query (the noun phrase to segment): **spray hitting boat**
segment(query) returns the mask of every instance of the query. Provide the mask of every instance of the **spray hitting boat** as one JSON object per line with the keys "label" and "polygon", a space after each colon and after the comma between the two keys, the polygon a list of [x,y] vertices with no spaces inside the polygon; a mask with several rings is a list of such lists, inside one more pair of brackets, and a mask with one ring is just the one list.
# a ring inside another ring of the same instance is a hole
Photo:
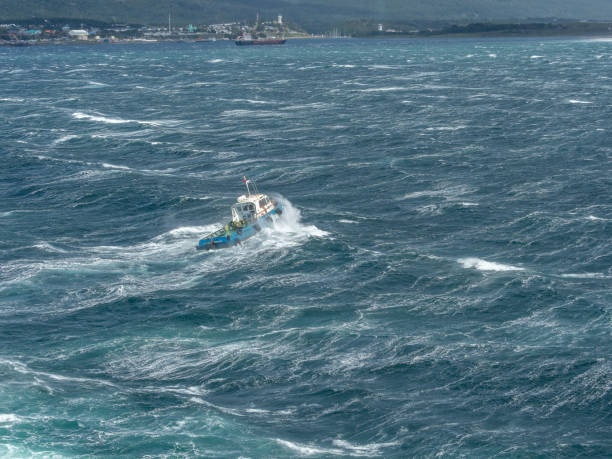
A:
{"label": "spray hitting boat", "polygon": [[282,215],[282,207],[280,203],[266,195],[258,192],[256,185],[244,177],[242,178],[247,190],[247,194],[238,197],[237,201],[232,207],[232,220],[222,228],[212,233],[201,239],[196,247],[199,250],[209,250],[225,248],[239,244],[244,240],[250,238],[260,231],[265,226],[269,225],[272,221],[272,215]]}

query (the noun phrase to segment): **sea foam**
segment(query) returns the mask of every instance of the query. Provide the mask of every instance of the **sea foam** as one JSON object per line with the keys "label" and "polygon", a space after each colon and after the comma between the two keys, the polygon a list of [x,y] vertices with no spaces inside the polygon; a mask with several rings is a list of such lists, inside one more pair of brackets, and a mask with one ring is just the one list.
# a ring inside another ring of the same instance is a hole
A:
{"label": "sea foam", "polygon": [[488,261],[478,258],[462,258],[457,260],[463,267],[468,268],[473,268],[482,271],[523,271],[525,268],[493,262]]}

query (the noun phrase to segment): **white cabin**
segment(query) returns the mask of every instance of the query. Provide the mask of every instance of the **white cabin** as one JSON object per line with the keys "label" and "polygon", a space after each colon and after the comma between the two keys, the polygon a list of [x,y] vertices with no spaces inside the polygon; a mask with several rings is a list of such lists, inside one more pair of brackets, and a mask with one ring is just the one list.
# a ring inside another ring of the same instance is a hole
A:
{"label": "white cabin", "polygon": [[256,194],[242,195],[237,199],[237,203],[232,206],[232,222],[239,226],[243,226],[250,223],[267,214],[274,208],[274,204],[266,194]]}

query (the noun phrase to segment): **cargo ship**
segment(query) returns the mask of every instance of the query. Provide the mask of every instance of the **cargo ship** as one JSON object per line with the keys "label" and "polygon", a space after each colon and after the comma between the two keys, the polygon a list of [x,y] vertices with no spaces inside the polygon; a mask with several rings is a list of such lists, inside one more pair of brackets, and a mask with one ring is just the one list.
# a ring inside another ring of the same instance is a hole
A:
{"label": "cargo ship", "polygon": [[257,187],[249,180],[245,177],[242,178],[248,193],[237,198],[237,202],[231,207],[232,220],[222,228],[206,236],[198,242],[196,248],[199,250],[211,250],[225,248],[241,244],[241,242],[257,234],[263,227],[272,224],[274,215],[278,216],[282,215],[282,205],[277,201],[264,194],[258,192]]}
{"label": "cargo ship", "polygon": [[286,39],[280,38],[253,39],[249,34],[241,36],[235,41],[236,45],[240,46],[259,45],[280,45],[286,43]]}

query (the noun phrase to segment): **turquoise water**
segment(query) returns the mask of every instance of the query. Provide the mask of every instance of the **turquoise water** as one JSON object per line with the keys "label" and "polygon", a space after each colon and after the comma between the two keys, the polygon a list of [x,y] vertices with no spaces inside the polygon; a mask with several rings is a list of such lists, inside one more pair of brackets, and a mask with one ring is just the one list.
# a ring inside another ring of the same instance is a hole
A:
{"label": "turquoise water", "polygon": [[[0,49],[0,142],[3,161],[0,192],[0,456],[242,457],[577,456],[612,455],[611,401],[612,205],[611,191],[612,42],[603,40],[481,40],[295,40],[282,47],[236,47],[232,43],[126,45]],[[229,207],[243,191],[243,174],[284,202],[286,211],[273,227],[239,247],[208,253],[195,251],[197,240],[230,219]]]}

